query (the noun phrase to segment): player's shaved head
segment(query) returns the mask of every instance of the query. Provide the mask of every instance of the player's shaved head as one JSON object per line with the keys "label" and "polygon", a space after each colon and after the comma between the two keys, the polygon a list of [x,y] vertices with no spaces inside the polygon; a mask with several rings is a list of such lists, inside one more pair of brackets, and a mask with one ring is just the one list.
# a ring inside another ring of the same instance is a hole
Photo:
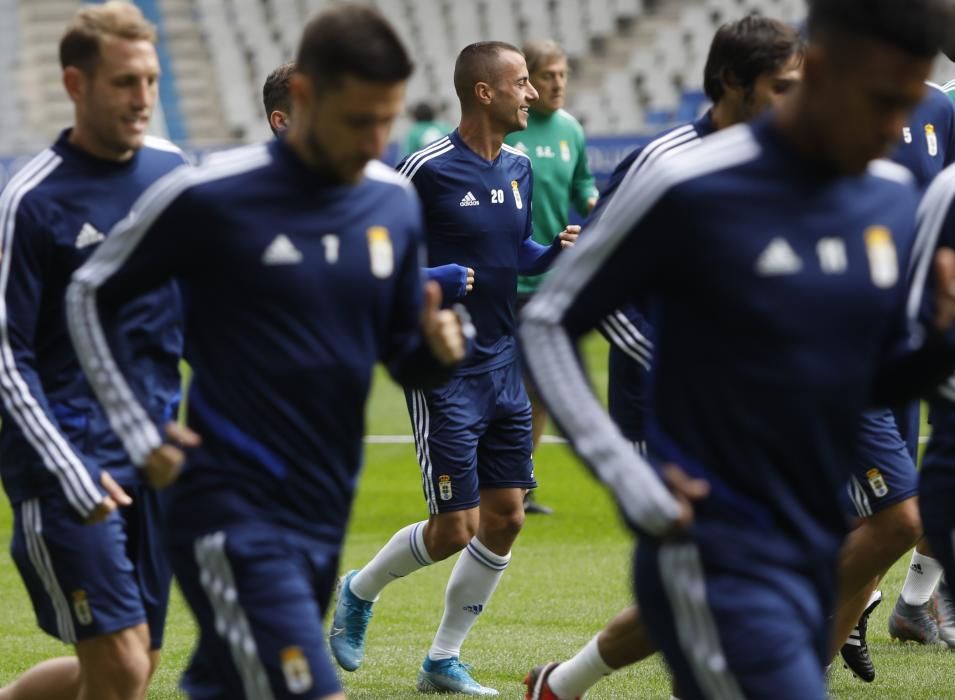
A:
{"label": "player's shaved head", "polygon": [[846,38],[860,38],[880,41],[911,55],[922,58],[934,58],[941,49],[951,43],[953,27],[953,8],[950,0],[844,0],[810,0],[808,25],[811,41],[822,43],[842,54],[852,51],[846,44]]}
{"label": "player's shaved head", "polygon": [[101,43],[107,38],[115,38],[133,41],[143,40],[154,44],[156,40],[156,28],[146,20],[141,11],[136,5],[118,0],[110,0],[104,3],[95,5],[87,5],[78,10],[63,36],[59,48],[60,67],[66,68],[72,66],[88,73],[95,69],[100,57]]}
{"label": "player's shaved head", "polygon": [[479,81],[493,85],[496,81],[499,71],[501,55],[508,52],[516,53],[522,55],[520,49],[506,42],[494,41],[476,43],[466,46],[457,57],[454,73],[454,87],[463,107],[472,103],[474,99],[474,87]]}

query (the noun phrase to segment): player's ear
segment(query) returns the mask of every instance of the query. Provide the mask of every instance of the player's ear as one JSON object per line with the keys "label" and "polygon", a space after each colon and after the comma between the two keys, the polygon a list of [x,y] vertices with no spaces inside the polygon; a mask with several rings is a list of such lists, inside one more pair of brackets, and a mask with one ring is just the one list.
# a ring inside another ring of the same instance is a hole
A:
{"label": "player's ear", "polygon": [[492,100],[493,91],[491,87],[488,83],[479,80],[474,87],[474,94],[477,102],[481,104],[489,104]]}
{"label": "player's ear", "polygon": [[79,100],[85,92],[87,77],[85,73],[78,67],[74,66],[68,66],[63,69],[62,78],[63,84],[66,91],[71,100],[75,102]]}

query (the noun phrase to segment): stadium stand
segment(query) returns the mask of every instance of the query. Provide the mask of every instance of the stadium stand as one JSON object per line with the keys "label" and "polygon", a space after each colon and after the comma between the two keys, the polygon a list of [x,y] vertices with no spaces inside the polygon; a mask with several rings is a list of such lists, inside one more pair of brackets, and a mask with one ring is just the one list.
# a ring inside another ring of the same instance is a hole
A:
{"label": "stadium stand", "polygon": [[[640,134],[695,116],[707,105],[701,91],[703,65],[711,37],[718,24],[754,11],[796,23],[804,12],[804,0],[542,0],[371,0],[393,23],[412,49],[418,68],[408,88],[408,104],[424,100],[447,108],[447,121],[457,120],[451,73],[456,53],[469,42],[494,38],[519,44],[530,38],[554,37],[569,51],[574,76],[567,108],[585,124],[589,135]],[[261,140],[269,135],[261,104],[261,84],[275,66],[293,57],[301,27],[310,16],[337,0],[136,0],[160,28],[164,74],[161,92],[164,111],[155,129],[199,150],[227,143]],[[70,119],[71,107],[62,90],[55,42],[80,0],[0,0],[0,154],[14,155],[33,151],[49,142]],[[941,83],[955,77],[955,66],[942,58],[935,74]],[[399,137],[408,125],[407,120],[396,127]]]}

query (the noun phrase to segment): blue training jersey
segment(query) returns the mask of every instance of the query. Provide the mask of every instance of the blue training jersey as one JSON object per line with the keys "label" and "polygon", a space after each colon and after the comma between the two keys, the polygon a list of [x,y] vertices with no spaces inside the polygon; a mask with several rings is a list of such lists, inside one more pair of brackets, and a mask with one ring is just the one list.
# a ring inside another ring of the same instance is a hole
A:
{"label": "blue training jersey", "polygon": [[[135,485],[139,477],[83,375],[69,338],[65,315],[65,293],[72,274],[96,250],[113,226],[124,217],[142,192],[162,176],[186,162],[180,150],[168,142],[150,137],[131,159],[122,163],[99,159],[69,144],[69,129],[51,147],[34,158],[9,183],[0,197],[1,246],[0,310],[2,425],[0,432],[0,474],[12,504],[61,490],[80,515],[86,518],[103,496],[99,471],[106,468],[120,484]],[[158,419],[178,395],[182,339],[179,297],[174,284],[166,284],[118,309],[114,332],[125,340],[127,362],[136,369],[131,385],[143,401],[147,412]]]}
{"label": "blue training jersey", "polygon": [[547,247],[532,241],[531,201],[533,188],[531,162],[521,151],[504,144],[496,158],[489,162],[470,149],[455,131],[427,148],[410,155],[398,165],[399,172],[411,179],[423,202],[429,268],[455,263],[475,270],[474,290],[461,301],[470,314],[476,330],[473,353],[456,370],[456,374],[481,373],[516,361],[516,346],[514,338],[517,276],[542,274],[561,250],[559,239]]}
{"label": "blue training jersey", "polygon": [[955,161],[955,103],[936,85],[929,83],[926,96],[912,113],[907,126],[903,128],[903,134],[898,146],[890,157],[894,161],[910,170],[921,188],[925,189],[942,170]]}
{"label": "blue training jersey", "polygon": [[202,446],[190,451],[183,474],[169,490],[170,534],[191,541],[197,534],[248,521],[270,523],[337,547],[343,537],[362,457],[365,406],[374,364],[382,359],[397,380],[412,384],[442,371],[420,333],[422,233],[421,207],[410,183],[379,162],[370,162],[356,185],[334,184],[302,162],[282,139],[221,154],[146,193],[131,218],[77,275],[69,295],[69,317],[81,359],[123,440],[138,464],[161,442],[158,428],[123,388],[129,376],[101,336],[111,308],[123,300],[175,277],[183,289],[189,356],[194,372],[189,401],[189,425],[202,436]]}
{"label": "blue training jersey", "polygon": [[532,346],[555,348],[528,358],[533,375],[552,413],[585,461],[612,486],[627,513],[646,531],[664,532],[678,509],[662,483],[615,432],[586,385],[568,341],[584,333],[613,308],[627,302],[646,303],[657,337],[649,437],[651,451],[711,483],[711,494],[697,506],[691,536],[709,549],[725,547],[726,529],[753,534],[735,546],[788,566],[803,567],[835,554],[846,531],[841,499],[854,456],[859,415],[875,394],[880,368],[905,335],[906,274],[918,195],[911,174],[895,164],[878,160],[862,176],[841,177],[806,159],[781,137],[770,117],[715,134],[684,153],[662,159],[621,189],[583,241],[526,309],[522,340]]}
{"label": "blue training jersey", "polygon": [[[647,385],[646,375],[652,364],[653,342],[652,328],[644,315],[634,305],[628,305],[607,315],[598,328],[610,343],[608,366],[608,406],[611,416],[629,440],[639,442],[645,441],[645,424]],[[661,157],[693,147],[703,138],[716,130],[710,110],[695,122],[678,126],[662,132],[646,144],[633,150],[615,168],[586,225],[591,226],[608,204],[623,181],[635,177]]]}

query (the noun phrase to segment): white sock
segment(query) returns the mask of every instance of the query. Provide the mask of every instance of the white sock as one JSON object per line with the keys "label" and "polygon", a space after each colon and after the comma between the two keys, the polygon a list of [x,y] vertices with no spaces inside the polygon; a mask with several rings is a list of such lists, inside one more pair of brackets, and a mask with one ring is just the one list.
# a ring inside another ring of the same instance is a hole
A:
{"label": "white sock", "polygon": [[491,551],[474,536],[461,553],[452,571],[446,591],[445,609],[442,620],[429,653],[430,659],[437,660],[460,656],[460,649],[467,635],[479,616],[483,611],[497,586],[510,559],[510,554],[500,556]]}
{"label": "white sock", "polygon": [[936,559],[913,551],[911,561],[901,593],[901,597],[906,604],[913,605],[923,605],[930,599],[942,575],[942,566]]}
{"label": "white sock", "polygon": [[368,601],[376,600],[382,589],[389,583],[433,563],[424,542],[424,527],[428,521],[422,521],[408,526],[398,531],[391,539],[351,580],[349,585],[351,592],[361,599]]}
{"label": "white sock", "polygon": [[590,640],[575,656],[557,666],[548,678],[548,683],[551,689],[559,698],[569,700],[583,696],[585,692],[602,678],[613,673],[614,669],[608,666],[599,653],[597,635]]}

